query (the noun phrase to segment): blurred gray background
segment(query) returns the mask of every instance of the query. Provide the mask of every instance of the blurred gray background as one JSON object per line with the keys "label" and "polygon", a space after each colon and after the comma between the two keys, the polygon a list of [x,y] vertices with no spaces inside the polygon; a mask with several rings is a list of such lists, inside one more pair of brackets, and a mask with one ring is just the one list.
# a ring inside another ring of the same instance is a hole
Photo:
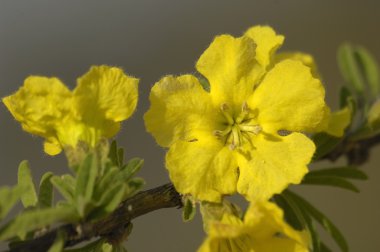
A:
{"label": "blurred gray background", "polygon": [[[163,164],[164,152],[144,129],[142,117],[149,105],[148,96],[151,85],[165,74],[178,74],[195,72],[194,63],[216,35],[226,33],[238,36],[252,25],[268,24],[287,37],[282,50],[298,50],[308,52],[315,56],[327,90],[327,100],[332,107],[336,108],[338,91],[342,81],[336,63],[336,49],[341,42],[348,41],[366,46],[380,60],[379,1],[329,0],[267,0],[263,1],[247,0],[177,1],[173,0],[71,1],[0,0],[0,97],[16,92],[28,75],[57,76],[73,89],[76,79],[87,71],[91,65],[104,64],[120,66],[128,73],[140,78],[140,96],[137,111],[131,119],[126,122],[118,136],[119,143],[126,148],[128,157],[138,156],[145,158],[145,165],[139,175],[147,180],[146,188],[151,188],[169,181]],[[302,193],[328,215],[345,234],[353,252],[379,252],[380,200],[380,173],[378,167],[380,147],[372,151],[372,161],[362,168],[370,175],[370,181],[357,183],[363,192],[356,194],[338,189],[313,187],[302,188]],[[199,218],[190,223],[182,224],[181,211],[174,209],[156,211],[134,220],[134,230],[127,243],[128,251],[196,251],[204,236]],[[50,157],[42,152],[42,140],[24,132],[5,109],[4,105],[0,103],[0,185],[15,185],[18,162],[24,159],[29,160],[36,178],[50,169],[59,174],[67,172],[64,156]],[[334,252],[339,250],[333,245]]]}

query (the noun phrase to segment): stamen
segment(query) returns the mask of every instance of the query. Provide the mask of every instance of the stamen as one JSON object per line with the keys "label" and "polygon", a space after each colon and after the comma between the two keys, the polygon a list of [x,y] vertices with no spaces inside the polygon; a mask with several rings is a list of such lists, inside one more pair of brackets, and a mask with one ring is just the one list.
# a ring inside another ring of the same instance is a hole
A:
{"label": "stamen", "polygon": [[245,120],[248,116],[249,114],[249,108],[247,103],[245,101],[242,106],[242,108],[241,112],[237,118],[236,117],[236,121],[238,124]]}
{"label": "stamen", "polygon": [[229,106],[225,103],[223,103],[220,108],[222,113],[223,113],[224,117],[227,119],[228,123],[228,124],[233,125],[234,123],[234,121],[231,115],[230,114],[229,112],[228,114],[228,110],[230,110]]}
{"label": "stamen", "polygon": [[233,127],[232,132],[232,136],[233,136],[232,140],[232,144],[235,146],[240,146],[240,144],[239,129],[237,127]]}
{"label": "stamen", "polygon": [[222,131],[223,130],[215,130],[213,133],[214,135],[219,137],[223,137],[230,133],[231,129],[231,128],[230,124],[226,129]]}
{"label": "stamen", "polygon": [[256,134],[260,133],[262,129],[263,128],[259,125],[251,125],[241,124],[243,125],[239,125],[239,128],[243,131],[252,132],[250,133]]}

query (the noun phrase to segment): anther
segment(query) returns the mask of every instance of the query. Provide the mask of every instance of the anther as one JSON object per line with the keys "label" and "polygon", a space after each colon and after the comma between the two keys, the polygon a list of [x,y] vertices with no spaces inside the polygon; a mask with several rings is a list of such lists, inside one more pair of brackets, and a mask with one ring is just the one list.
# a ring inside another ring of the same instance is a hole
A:
{"label": "anther", "polygon": [[244,102],[242,105],[242,112],[248,112],[249,108],[247,102]]}
{"label": "anther", "polygon": [[241,112],[237,118],[236,117],[236,121],[237,123],[241,123],[243,121],[248,117],[249,113],[249,108],[247,102],[244,102],[242,105]]}

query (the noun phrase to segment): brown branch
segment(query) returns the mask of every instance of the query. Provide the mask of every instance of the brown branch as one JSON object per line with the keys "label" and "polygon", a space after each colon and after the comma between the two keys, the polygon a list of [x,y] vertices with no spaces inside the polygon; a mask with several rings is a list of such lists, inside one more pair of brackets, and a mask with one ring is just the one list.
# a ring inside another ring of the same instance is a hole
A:
{"label": "brown branch", "polygon": [[380,134],[371,138],[357,141],[351,141],[347,139],[344,140],[337,145],[334,150],[321,158],[321,160],[326,159],[334,161],[343,156],[347,158],[349,165],[360,165],[367,162],[370,156],[370,149],[379,144],[380,144]]}
{"label": "brown branch", "polygon": [[83,241],[98,237],[106,238],[110,242],[117,242],[123,239],[124,234],[133,219],[153,211],[163,208],[170,208],[174,207],[181,208],[182,204],[181,197],[171,184],[166,184],[156,188],[141,192],[121,203],[119,207],[109,216],[97,222],[88,222],[80,224],[72,224],[64,225],[52,230],[37,238],[13,245],[9,252],[16,252],[41,251],[47,251],[54,242],[59,233],[66,237],[65,247],[73,246]]}

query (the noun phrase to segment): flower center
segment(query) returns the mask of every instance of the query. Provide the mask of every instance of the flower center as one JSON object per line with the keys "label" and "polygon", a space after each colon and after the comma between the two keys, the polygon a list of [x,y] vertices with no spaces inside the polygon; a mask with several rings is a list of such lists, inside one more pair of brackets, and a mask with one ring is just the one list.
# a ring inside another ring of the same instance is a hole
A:
{"label": "flower center", "polygon": [[224,130],[215,130],[214,134],[217,138],[221,140],[226,144],[228,144],[231,150],[235,149],[251,139],[251,134],[256,135],[262,130],[261,126],[255,120],[256,116],[248,107],[247,103],[243,103],[240,113],[236,117],[231,108],[224,102],[220,107],[221,112],[225,120],[224,126],[226,126]]}

